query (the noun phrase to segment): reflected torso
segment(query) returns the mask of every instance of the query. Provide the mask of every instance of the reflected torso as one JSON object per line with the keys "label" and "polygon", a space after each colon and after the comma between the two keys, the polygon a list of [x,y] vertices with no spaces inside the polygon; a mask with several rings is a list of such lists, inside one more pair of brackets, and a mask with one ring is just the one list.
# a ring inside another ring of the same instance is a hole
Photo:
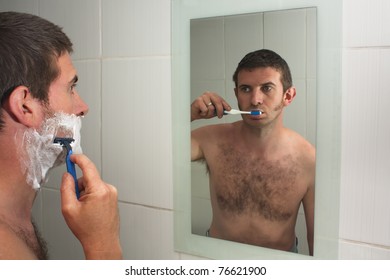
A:
{"label": "reflected torso", "polygon": [[300,136],[290,130],[286,130],[288,144],[280,141],[282,148],[276,148],[265,153],[248,146],[241,138],[238,132],[239,122],[232,124],[225,124],[201,128],[208,130],[207,137],[209,141],[202,142],[202,148],[209,173],[211,202],[213,211],[213,217],[209,236],[228,240],[282,250],[290,250],[295,241],[295,225],[300,204],[308,189],[310,184],[314,182],[313,170],[306,168],[313,162],[305,152],[307,148]]}

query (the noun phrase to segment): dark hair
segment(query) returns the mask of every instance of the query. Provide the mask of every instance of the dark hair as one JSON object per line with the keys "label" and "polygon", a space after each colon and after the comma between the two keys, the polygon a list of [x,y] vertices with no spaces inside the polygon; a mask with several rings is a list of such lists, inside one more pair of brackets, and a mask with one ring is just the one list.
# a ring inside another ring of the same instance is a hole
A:
{"label": "dark hair", "polygon": [[240,71],[244,69],[246,70],[258,68],[262,68],[269,67],[273,68],[280,73],[281,78],[281,82],[283,86],[283,91],[285,91],[292,86],[292,78],[290,70],[288,65],[284,59],[279,55],[273,51],[265,49],[260,49],[262,50],[257,50],[249,53],[240,61],[237,67],[233,76],[233,80],[237,88],[238,84],[238,75]]}
{"label": "dark hair", "polygon": [[[45,102],[48,102],[48,91],[50,84],[59,76],[59,70],[57,64],[57,59],[66,52],[72,53],[72,43],[60,27],[40,17],[29,14],[13,12],[0,12],[0,98],[2,103],[17,86],[23,85],[28,87],[34,97]],[[0,114],[0,130],[3,125]]]}

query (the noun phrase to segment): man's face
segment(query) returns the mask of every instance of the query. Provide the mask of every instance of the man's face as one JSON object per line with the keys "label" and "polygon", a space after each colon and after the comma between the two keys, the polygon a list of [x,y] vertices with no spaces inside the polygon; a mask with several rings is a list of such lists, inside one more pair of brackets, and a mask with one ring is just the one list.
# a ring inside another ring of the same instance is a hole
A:
{"label": "man's face", "polygon": [[250,124],[256,126],[260,125],[261,126],[271,122],[280,116],[284,106],[285,107],[293,100],[286,101],[286,94],[284,94],[279,72],[269,66],[265,68],[245,69],[238,72],[237,88],[235,88],[235,92],[240,110],[246,111],[259,110],[263,113],[259,116],[245,115],[242,116],[245,121]]}
{"label": "man's face", "polygon": [[39,102],[42,109],[37,117],[37,123],[40,122],[39,127],[30,127],[24,130],[19,131],[20,136],[14,139],[18,139],[17,144],[19,148],[19,152],[21,165],[26,175],[26,182],[37,190],[46,181],[49,170],[65,161],[65,149],[58,144],[54,144],[54,137],[60,137],[73,138],[74,142],[70,144],[75,153],[81,153],[80,140],[81,116],[85,115],[88,111],[88,107],[80,97],[75,89],[77,78],[76,71],[73,66],[69,55],[67,53],[58,58],[58,65],[60,72],[59,77],[53,81],[49,88],[48,98],[49,100],[48,104]]}
{"label": "man's face", "polygon": [[66,53],[58,58],[58,65],[60,72],[59,77],[53,81],[49,88],[48,96],[49,98],[49,107],[52,112],[63,112],[69,114],[74,114],[78,116],[85,115],[88,111],[88,107],[86,103],[81,99],[75,88],[78,79],[76,71],[72,63],[70,55]]}

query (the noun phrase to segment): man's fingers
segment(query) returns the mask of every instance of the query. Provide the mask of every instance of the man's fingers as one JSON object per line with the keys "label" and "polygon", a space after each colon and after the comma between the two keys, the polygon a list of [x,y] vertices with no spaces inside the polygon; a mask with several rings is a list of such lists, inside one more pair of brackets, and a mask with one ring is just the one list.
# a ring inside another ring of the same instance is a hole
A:
{"label": "man's fingers", "polygon": [[66,173],[62,176],[62,181],[60,190],[61,194],[61,205],[64,216],[70,209],[74,205],[77,200],[74,181],[72,174]]}
{"label": "man's fingers", "polygon": [[81,188],[87,187],[94,186],[93,182],[101,181],[101,179],[98,171],[92,161],[86,156],[82,154],[72,154],[71,157],[72,162],[79,166],[82,172],[83,182],[78,182],[82,184]]}

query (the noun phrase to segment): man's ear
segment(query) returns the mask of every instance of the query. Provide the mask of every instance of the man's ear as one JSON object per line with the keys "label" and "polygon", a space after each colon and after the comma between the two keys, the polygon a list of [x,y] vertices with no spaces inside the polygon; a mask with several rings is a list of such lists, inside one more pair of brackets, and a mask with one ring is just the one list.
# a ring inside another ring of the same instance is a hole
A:
{"label": "man's ear", "polygon": [[296,95],[296,88],[294,87],[290,87],[285,93],[283,99],[284,105],[287,106],[292,102]]}
{"label": "man's ear", "polygon": [[8,99],[8,104],[9,112],[14,119],[18,122],[28,127],[36,127],[39,123],[40,119],[39,116],[41,112],[41,102],[37,99],[33,97],[29,89],[25,86],[17,86],[11,93]]}

